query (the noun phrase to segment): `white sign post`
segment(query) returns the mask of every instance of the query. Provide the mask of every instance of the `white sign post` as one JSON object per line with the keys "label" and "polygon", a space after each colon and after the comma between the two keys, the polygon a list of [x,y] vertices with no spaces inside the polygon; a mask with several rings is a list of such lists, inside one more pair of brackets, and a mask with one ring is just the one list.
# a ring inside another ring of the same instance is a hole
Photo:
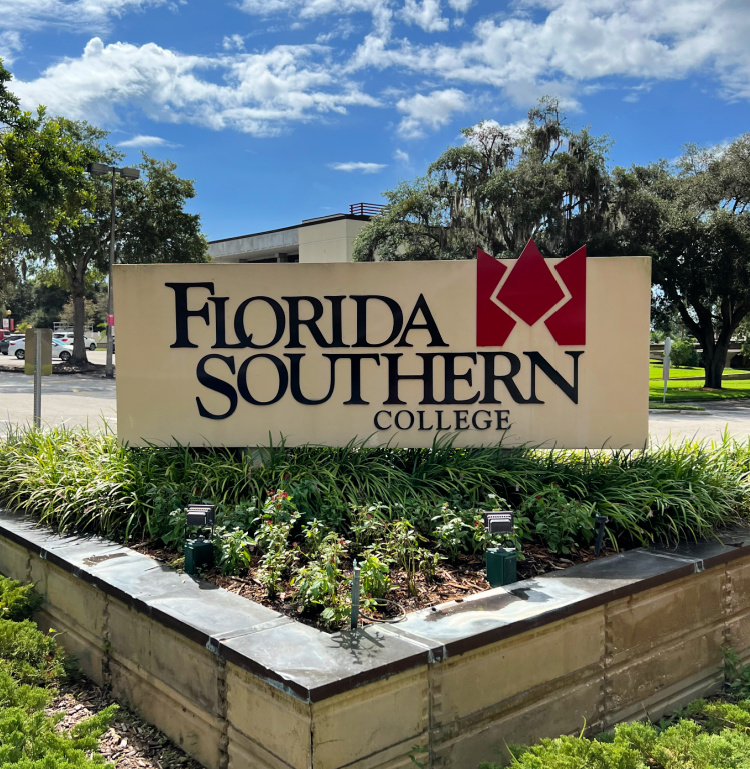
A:
{"label": "white sign post", "polygon": [[42,376],[51,374],[51,361],[52,331],[48,329],[27,329],[25,336],[25,374],[34,376],[34,427],[39,430],[41,426],[41,412]]}
{"label": "white sign post", "polygon": [[669,377],[670,368],[671,338],[666,336],[664,344],[663,378],[664,385],[663,386],[663,403],[666,403],[667,385]]}

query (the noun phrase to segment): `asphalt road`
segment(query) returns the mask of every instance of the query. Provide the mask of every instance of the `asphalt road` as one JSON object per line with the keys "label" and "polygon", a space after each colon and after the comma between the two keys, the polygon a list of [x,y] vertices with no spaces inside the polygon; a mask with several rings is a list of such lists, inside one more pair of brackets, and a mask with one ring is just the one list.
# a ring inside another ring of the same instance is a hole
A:
{"label": "asphalt road", "polygon": [[[115,381],[87,375],[51,375],[42,378],[42,422],[50,426],[79,426],[86,425],[94,429],[104,429],[105,425],[115,432],[117,427],[116,412]],[[33,377],[23,374],[23,361],[16,361],[9,356],[0,356],[0,364],[17,368],[19,373],[0,371],[0,437],[5,436],[10,426],[29,424],[33,421]],[[106,360],[106,351],[87,352],[89,362],[104,364]]]}
{"label": "asphalt road", "polygon": [[[115,382],[98,376],[68,375],[54,375],[43,378],[42,405],[42,422],[47,425],[88,426],[94,430],[106,427],[114,432],[117,427]],[[705,411],[680,413],[663,411],[650,411],[650,431],[652,443],[678,442],[688,439],[719,440],[726,428],[735,439],[746,440],[750,439],[750,399],[711,405]],[[15,363],[10,357],[0,356],[0,363],[20,368],[18,373],[0,371],[0,437],[6,435],[10,426],[28,424],[33,421],[33,378],[22,374],[22,362]],[[103,350],[87,354],[91,362],[104,364],[106,355]]]}

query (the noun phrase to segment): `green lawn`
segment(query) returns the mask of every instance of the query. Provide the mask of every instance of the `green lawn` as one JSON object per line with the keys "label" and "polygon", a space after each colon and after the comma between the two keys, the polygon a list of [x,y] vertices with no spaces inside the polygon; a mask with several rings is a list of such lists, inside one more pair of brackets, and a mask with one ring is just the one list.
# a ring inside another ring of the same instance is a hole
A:
{"label": "green lawn", "polygon": [[[684,377],[704,377],[704,369],[701,367],[680,367],[670,366],[670,379]],[[650,371],[649,376],[651,381],[657,379],[661,381],[662,377],[662,364],[657,364],[652,361],[650,365]],[[745,374],[750,375],[750,371],[726,368],[723,374]]]}
{"label": "green lawn", "polygon": [[[710,401],[734,399],[750,398],[750,380],[724,380],[722,390],[702,391],[703,380],[682,381],[669,379],[668,383],[666,403],[676,403],[688,401]],[[661,402],[663,390],[663,380],[651,380],[649,395],[651,400]]]}

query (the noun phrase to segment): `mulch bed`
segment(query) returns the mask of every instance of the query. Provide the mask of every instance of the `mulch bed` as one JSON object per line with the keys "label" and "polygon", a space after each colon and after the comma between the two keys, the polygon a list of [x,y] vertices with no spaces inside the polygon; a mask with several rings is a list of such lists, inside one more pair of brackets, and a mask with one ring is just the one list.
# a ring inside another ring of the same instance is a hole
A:
{"label": "mulch bed", "polygon": [[[458,565],[444,563],[437,569],[436,578],[428,582],[420,573],[416,579],[418,595],[410,596],[403,571],[391,570],[392,582],[387,604],[379,612],[368,617],[365,612],[360,616],[363,623],[393,618],[405,613],[466,597],[491,588],[486,579],[484,559],[478,556],[461,556]],[[251,567],[243,576],[226,576],[214,568],[200,576],[208,582],[280,612],[306,624],[318,626],[317,619],[300,613],[294,599],[296,588],[286,582],[274,599],[268,598],[265,588],[255,575],[255,568]],[[551,571],[561,570],[575,564],[588,562],[615,553],[613,549],[603,548],[599,556],[594,555],[594,548],[574,548],[565,556],[558,555],[539,545],[525,544],[523,552],[526,560],[518,561],[517,572],[519,580],[530,579]],[[154,546],[151,542],[130,546],[135,550],[170,565],[180,558],[176,553]],[[351,578],[351,568],[344,568],[344,573]]]}
{"label": "mulch bed", "polygon": [[[172,743],[165,735],[136,715],[120,707],[113,719],[111,728],[100,738],[100,752],[106,760],[116,765],[119,769],[202,769],[202,765],[189,757]],[[48,715],[63,714],[58,729],[67,731],[87,717],[93,716],[115,701],[106,691],[87,679],[81,678],[76,680],[62,683],[52,704],[46,711]]]}
{"label": "mulch bed", "polygon": [[[105,377],[106,365],[88,362],[82,365],[76,365],[69,363],[58,362],[52,364],[52,375],[85,375],[94,378]],[[16,365],[0,360],[0,372],[24,374],[24,365]]]}

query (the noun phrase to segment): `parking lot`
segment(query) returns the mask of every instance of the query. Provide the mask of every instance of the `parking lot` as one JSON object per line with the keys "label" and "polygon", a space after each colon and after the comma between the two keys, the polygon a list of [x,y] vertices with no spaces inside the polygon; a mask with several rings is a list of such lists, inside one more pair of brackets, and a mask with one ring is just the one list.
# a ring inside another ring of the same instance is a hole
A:
{"label": "parking lot", "polygon": [[[116,411],[115,382],[104,378],[100,375],[53,375],[42,378],[42,421],[46,426],[88,426],[93,429],[109,429],[116,432]],[[23,374],[24,361],[3,354],[0,358],[0,367],[8,370],[0,371],[0,437],[6,436],[10,427],[30,424],[33,420],[33,377]],[[88,360],[93,363],[104,365],[106,361],[106,350],[87,352]]]}

